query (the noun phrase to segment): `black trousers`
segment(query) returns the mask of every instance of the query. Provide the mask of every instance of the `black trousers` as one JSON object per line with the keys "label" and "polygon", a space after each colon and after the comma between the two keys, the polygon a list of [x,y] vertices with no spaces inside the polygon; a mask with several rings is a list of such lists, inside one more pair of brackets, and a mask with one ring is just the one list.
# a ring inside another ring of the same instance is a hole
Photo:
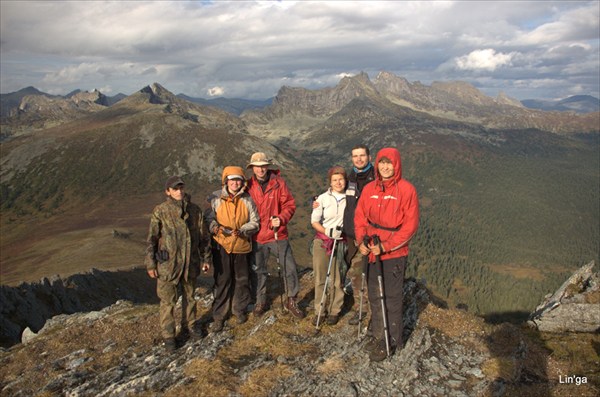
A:
{"label": "black trousers", "polygon": [[218,249],[213,249],[214,280],[215,282],[214,288],[213,315],[214,320],[224,320],[227,316],[230,309],[233,314],[237,316],[246,312],[247,307],[250,302],[250,290],[249,273],[248,254],[243,254],[227,253],[223,247],[219,245]]}
{"label": "black trousers", "polygon": [[[383,272],[382,276],[384,297],[383,298],[386,308],[388,328],[390,337],[390,344],[395,347],[402,348],[403,342],[403,287],[407,256],[382,261],[382,266]],[[369,300],[371,311],[371,326],[373,334],[377,339],[384,339],[384,325],[378,276],[380,272],[379,266],[375,263],[369,263],[367,278]]]}

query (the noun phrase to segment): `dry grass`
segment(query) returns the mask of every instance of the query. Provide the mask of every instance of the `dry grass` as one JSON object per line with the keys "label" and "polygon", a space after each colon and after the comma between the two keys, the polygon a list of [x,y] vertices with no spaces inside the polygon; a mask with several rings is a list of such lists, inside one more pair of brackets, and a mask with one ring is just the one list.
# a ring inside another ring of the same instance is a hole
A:
{"label": "dry grass", "polygon": [[486,324],[484,320],[469,313],[456,309],[443,309],[435,305],[430,303],[426,307],[419,316],[419,325],[426,326],[435,329],[452,338],[458,339],[466,343],[471,347],[479,351],[485,351],[487,346],[483,339],[485,335],[490,329],[490,325]]}
{"label": "dry grass", "polygon": [[286,365],[280,363],[256,369],[250,374],[245,382],[239,387],[239,393],[243,396],[267,396],[272,388],[279,382],[283,381],[293,374],[292,370]]}
{"label": "dry grass", "polygon": [[3,364],[0,368],[0,378],[3,385],[19,379],[23,392],[29,395],[33,395],[52,379],[65,372],[61,366],[52,363],[60,363],[62,359],[75,351],[84,349],[87,355],[93,355],[94,359],[82,365],[81,368],[96,373],[101,373],[118,364],[123,353],[131,348],[135,352],[143,351],[156,342],[156,333],[158,329],[158,310],[156,305],[140,305],[123,312],[130,320],[121,321],[121,314],[100,319],[90,324],[78,323],[66,328],[58,327],[44,336],[36,338],[26,345],[17,345],[8,353],[3,353]]}
{"label": "dry grass", "polygon": [[328,358],[321,364],[317,366],[317,371],[325,376],[337,374],[345,369],[345,361],[340,357],[336,355]]}
{"label": "dry grass", "polygon": [[503,379],[504,381],[511,382],[515,381],[515,376],[517,372],[517,367],[515,361],[510,358],[506,357],[494,357],[484,362],[481,369],[484,374],[489,379]]}
{"label": "dry grass", "polygon": [[182,397],[188,397],[196,396],[200,397],[209,396],[219,397],[232,395],[236,390],[239,383],[239,378],[234,375],[232,369],[219,360],[213,360],[197,359],[189,362],[186,366],[185,371],[186,375],[191,377],[195,380],[191,383],[168,390],[165,396]]}

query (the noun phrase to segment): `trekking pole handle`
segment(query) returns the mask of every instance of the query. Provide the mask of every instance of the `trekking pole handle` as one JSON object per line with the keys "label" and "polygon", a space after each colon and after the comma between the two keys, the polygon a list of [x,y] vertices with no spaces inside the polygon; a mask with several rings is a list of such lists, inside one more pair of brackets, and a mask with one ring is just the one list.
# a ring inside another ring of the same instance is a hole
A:
{"label": "trekking pole handle", "polygon": [[[278,232],[279,226],[275,227],[273,227],[274,234],[275,240],[278,240]],[[271,222],[274,218],[276,218],[278,217],[274,215],[270,217]]]}
{"label": "trekking pole handle", "polygon": [[372,241],[374,245],[380,245],[380,239],[378,235],[374,235],[372,236],[371,237]]}

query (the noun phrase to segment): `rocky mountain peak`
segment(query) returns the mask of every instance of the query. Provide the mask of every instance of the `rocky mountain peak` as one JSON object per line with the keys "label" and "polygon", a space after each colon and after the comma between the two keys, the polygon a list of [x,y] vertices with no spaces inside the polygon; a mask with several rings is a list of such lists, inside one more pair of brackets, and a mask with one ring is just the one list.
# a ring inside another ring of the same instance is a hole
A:
{"label": "rocky mountain peak", "polygon": [[152,84],[141,89],[139,92],[143,94],[148,95],[148,99],[150,103],[155,104],[165,104],[174,103],[178,101],[177,97],[158,83],[156,82]]}
{"label": "rocky mountain peak", "polygon": [[471,84],[463,81],[454,81],[450,82],[434,82],[430,85],[432,89],[442,91],[451,94],[464,101],[481,104],[489,104],[493,103],[493,99],[484,94]]}
{"label": "rocky mountain peak", "polygon": [[411,90],[411,84],[405,78],[397,76],[389,72],[383,71],[378,73],[374,83],[377,88],[380,92],[384,92],[389,91],[398,94],[407,91]]}
{"label": "rocky mountain peak", "polygon": [[72,101],[77,104],[90,103],[95,103],[104,106],[109,106],[107,97],[95,88],[92,92],[81,92],[77,93],[71,97]]}
{"label": "rocky mountain peak", "polygon": [[521,102],[517,99],[508,96],[502,91],[501,90],[496,98],[496,102],[500,104],[504,104],[517,107],[525,108]]}

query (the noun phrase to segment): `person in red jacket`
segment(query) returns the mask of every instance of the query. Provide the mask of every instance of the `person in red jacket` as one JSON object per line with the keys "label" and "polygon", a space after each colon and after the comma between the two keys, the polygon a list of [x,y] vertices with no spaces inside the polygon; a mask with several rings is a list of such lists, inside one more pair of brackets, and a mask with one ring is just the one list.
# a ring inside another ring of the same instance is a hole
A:
{"label": "person in red jacket", "polygon": [[284,307],[294,316],[300,319],[306,317],[297,304],[297,295],[299,291],[299,282],[297,268],[288,239],[288,233],[287,226],[294,214],[296,209],[295,201],[285,181],[280,175],[280,171],[268,168],[273,164],[264,153],[258,152],[253,154],[247,167],[252,169],[253,174],[248,183],[248,191],[257,207],[260,218],[260,228],[258,233],[253,236],[253,264],[252,269],[256,282],[255,290],[256,294],[256,302],[253,314],[258,317],[262,316],[268,308],[266,289],[267,275],[267,262],[271,251],[276,254],[284,272],[284,288],[287,294]]}
{"label": "person in red jacket", "polygon": [[[402,319],[403,301],[403,283],[409,249],[408,245],[418,229],[419,219],[419,209],[416,189],[411,183],[402,178],[401,158],[398,150],[394,148],[384,148],[379,151],[375,163],[375,179],[364,187],[355,212],[355,231],[359,249],[363,255],[369,255],[369,267],[367,277],[369,301],[371,306],[373,339],[366,345],[371,361],[381,361],[387,357],[383,317],[378,280],[379,269],[375,266],[379,258],[382,263],[382,271],[384,298],[386,309],[389,334],[390,353],[393,354],[396,348],[403,348],[403,323]],[[374,242],[373,236],[379,237],[379,243]]]}

